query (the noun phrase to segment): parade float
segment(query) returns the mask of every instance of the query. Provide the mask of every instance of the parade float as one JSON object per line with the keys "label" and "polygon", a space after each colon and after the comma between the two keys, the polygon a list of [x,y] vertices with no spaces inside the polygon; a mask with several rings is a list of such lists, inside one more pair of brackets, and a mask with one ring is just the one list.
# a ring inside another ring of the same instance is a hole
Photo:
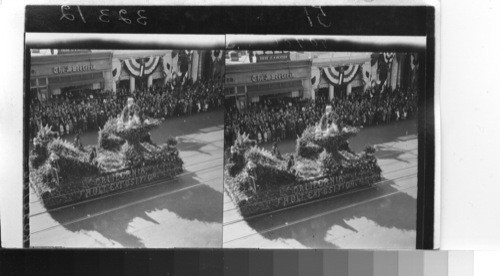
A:
{"label": "parade float", "polygon": [[295,153],[282,156],[256,146],[256,142],[248,138],[247,134],[238,134],[237,138],[231,148],[230,156],[226,162],[225,171],[225,188],[228,194],[239,209],[244,217],[301,204],[371,186],[381,180],[381,170],[374,155],[375,149],[368,145],[362,153],[355,153],[349,148],[348,140],[358,133],[359,129],[348,126],[343,127],[337,124],[338,115],[331,111],[331,106],[317,125],[308,127],[297,140]]}
{"label": "parade float", "polygon": [[98,144],[84,147],[77,137],[74,144],[57,137],[48,127],[42,127],[33,141],[33,148],[30,153],[29,160],[29,178],[31,187],[41,200],[46,208],[56,207],[125,190],[174,178],[183,171],[183,162],[176,147],[177,143],[176,139],[169,137],[165,138],[165,143],[158,145],[152,142],[149,132],[159,126],[161,122],[155,119],[143,118],[142,113],[138,105],[134,102],[130,97],[120,116],[108,120],[98,134]]}

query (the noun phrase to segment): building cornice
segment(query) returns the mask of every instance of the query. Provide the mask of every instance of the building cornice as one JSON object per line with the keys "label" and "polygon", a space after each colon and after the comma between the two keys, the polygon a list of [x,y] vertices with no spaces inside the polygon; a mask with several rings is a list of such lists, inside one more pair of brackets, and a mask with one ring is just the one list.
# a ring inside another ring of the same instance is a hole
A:
{"label": "building cornice", "polygon": [[86,53],[72,54],[58,55],[36,56],[31,56],[31,66],[36,65],[43,65],[61,63],[66,63],[86,61],[99,60],[107,59],[111,60],[112,54],[111,52],[99,52],[95,53]]}

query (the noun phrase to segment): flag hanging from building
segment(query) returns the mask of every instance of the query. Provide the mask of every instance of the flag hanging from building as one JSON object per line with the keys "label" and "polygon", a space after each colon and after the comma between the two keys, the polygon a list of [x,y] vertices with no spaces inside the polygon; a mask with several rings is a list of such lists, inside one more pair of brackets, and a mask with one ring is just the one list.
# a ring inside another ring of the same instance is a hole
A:
{"label": "flag hanging from building", "polygon": [[112,63],[112,69],[113,79],[115,82],[119,80],[121,74],[122,66],[122,62],[120,60],[116,59],[114,59]]}
{"label": "flag hanging from building", "polygon": [[312,67],[311,70],[311,82],[312,88],[313,90],[317,88],[320,82],[321,72],[320,68],[316,67]]}
{"label": "flag hanging from building", "polygon": [[358,64],[352,65],[354,64],[351,64],[347,66],[333,67],[331,66],[323,69],[323,71],[326,77],[329,81],[331,83],[335,85],[341,85],[349,83],[353,80],[357,73],[359,68]]}
{"label": "flag hanging from building", "polygon": [[221,50],[212,50],[211,53],[211,57],[213,62],[218,62],[222,60],[223,56],[223,51]]}
{"label": "flag hanging from building", "polygon": [[127,68],[131,74],[135,77],[141,77],[150,75],[155,70],[158,65],[160,58],[158,57],[148,57],[150,58],[128,59],[124,61],[124,62]]}

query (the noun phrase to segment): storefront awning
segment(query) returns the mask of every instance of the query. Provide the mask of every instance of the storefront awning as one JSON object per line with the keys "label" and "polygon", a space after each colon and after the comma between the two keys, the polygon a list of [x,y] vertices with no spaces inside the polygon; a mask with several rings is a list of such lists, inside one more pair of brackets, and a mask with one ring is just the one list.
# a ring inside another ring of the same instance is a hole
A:
{"label": "storefront awning", "polygon": [[249,97],[253,97],[267,95],[286,93],[293,91],[297,91],[304,90],[301,80],[296,80],[294,81],[286,82],[282,82],[266,84],[252,85],[247,86],[247,92]]}
{"label": "storefront awning", "polygon": [[76,75],[66,76],[49,78],[48,84],[51,89],[55,89],[67,87],[77,86],[96,83],[100,83],[105,82],[102,72],[97,72],[99,73],[95,73]]}
{"label": "storefront awning", "polygon": [[105,81],[104,78],[101,77],[101,78],[92,79],[92,80],[79,81],[62,83],[58,83],[52,84],[54,83],[49,83],[49,87],[52,89],[55,89],[69,87],[85,85],[96,83],[101,83]]}

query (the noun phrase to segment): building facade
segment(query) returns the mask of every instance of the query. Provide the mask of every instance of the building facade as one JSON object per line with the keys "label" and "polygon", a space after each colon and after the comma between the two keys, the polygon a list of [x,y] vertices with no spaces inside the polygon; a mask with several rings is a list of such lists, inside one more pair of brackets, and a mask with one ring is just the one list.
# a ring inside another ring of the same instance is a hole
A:
{"label": "building facade", "polygon": [[[284,62],[291,62],[310,61],[310,85],[303,84],[304,90],[301,96],[314,99],[322,98],[331,100],[335,98],[344,98],[352,93],[362,93],[371,90],[387,87],[394,89],[398,87],[405,88],[416,87],[418,64],[418,55],[410,53],[385,53],[351,52],[298,52],[276,51],[231,51],[226,56],[226,61],[229,79],[225,78],[229,88],[226,92],[226,98],[244,99],[243,95],[249,97],[251,101],[255,101],[255,97],[248,93],[244,94],[242,89],[233,90],[236,85],[231,83],[231,73],[241,66],[249,71],[259,68],[265,71],[274,70],[279,70],[279,66],[286,66]],[[283,62],[276,62],[276,65],[258,65],[269,59],[275,60],[283,60]],[[245,67],[244,64],[250,64],[254,66]],[[274,93],[272,90],[267,93]]]}
{"label": "building facade", "polygon": [[194,82],[200,79],[222,79],[224,74],[224,66],[223,51],[196,50],[66,50],[62,49],[56,50],[35,50],[31,53],[30,84],[30,93],[42,100],[48,99],[52,95],[57,95],[70,91],[100,90],[116,92],[118,88],[133,92],[137,89],[144,89],[156,85],[163,85],[171,81],[183,82],[190,79]]}
{"label": "building facade", "polygon": [[31,60],[30,77],[30,92],[32,97],[37,97],[41,100],[47,99],[52,95],[58,95],[67,91],[90,90],[101,89],[108,90],[112,88],[112,76],[111,67],[112,53],[108,52],[93,53],[89,51],[80,51],[78,52],[72,52],[65,54],[60,52],[56,55],[46,55],[32,56]]}
{"label": "building facade", "polygon": [[318,97],[330,99],[337,98],[344,98],[353,92],[363,92],[365,89],[365,82],[363,78],[363,71],[370,66],[370,53],[357,53],[335,52],[322,53],[320,52],[311,52],[301,56],[297,55],[297,58],[304,58],[308,56],[312,60],[311,81],[313,87],[312,92],[312,99]]}
{"label": "building facade", "polygon": [[258,63],[236,64],[226,64],[225,81],[224,89],[226,102],[230,104],[235,104],[238,108],[243,109],[251,102],[258,102],[266,98],[287,97],[302,97],[307,98],[311,97],[311,84],[310,80],[311,60],[304,60],[294,61],[286,60],[277,62],[273,61]]}
{"label": "building facade", "polygon": [[312,70],[311,81],[313,85],[313,98],[317,96],[332,99],[338,97],[342,98],[354,92],[360,93],[377,89],[389,88],[393,90],[397,88],[409,89],[413,89],[417,87],[418,77],[418,55],[414,53],[348,53],[337,52],[321,54],[312,53],[313,66]]}

